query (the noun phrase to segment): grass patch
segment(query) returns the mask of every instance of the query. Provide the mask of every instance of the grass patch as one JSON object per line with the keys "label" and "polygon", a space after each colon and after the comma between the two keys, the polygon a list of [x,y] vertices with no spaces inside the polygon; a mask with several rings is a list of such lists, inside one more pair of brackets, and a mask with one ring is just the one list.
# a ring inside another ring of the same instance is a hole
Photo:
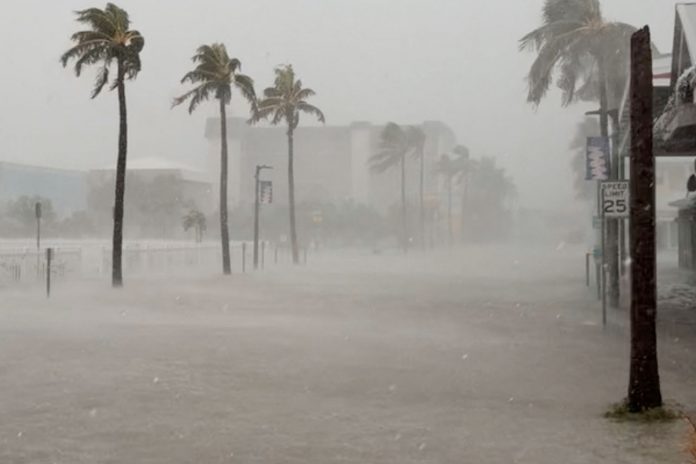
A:
{"label": "grass patch", "polygon": [[650,409],[637,413],[629,411],[627,399],[612,405],[608,411],[603,414],[605,418],[621,422],[661,423],[674,421],[684,417],[678,405],[674,404],[666,404],[661,407]]}

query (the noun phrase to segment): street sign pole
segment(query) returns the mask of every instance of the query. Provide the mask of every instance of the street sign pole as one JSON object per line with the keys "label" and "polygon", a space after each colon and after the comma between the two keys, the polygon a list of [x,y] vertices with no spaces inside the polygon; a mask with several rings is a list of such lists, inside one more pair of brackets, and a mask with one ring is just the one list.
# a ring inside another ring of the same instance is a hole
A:
{"label": "street sign pole", "polygon": [[606,246],[607,220],[619,221],[628,217],[629,213],[630,198],[628,181],[604,181],[599,183],[599,203],[601,223],[602,271],[602,314],[603,326],[606,326],[607,320],[607,295],[606,282],[607,264],[606,257],[607,253]]}
{"label": "street sign pole", "polygon": [[601,215],[601,248],[602,252],[601,261],[601,276],[602,298],[602,321],[603,327],[606,327],[607,319],[607,302],[606,279],[606,264],[605,260],[606,252],[606,219],[603,206],[602,208]]}
{"label": "street sign pole", "polygon": [[254,216],[254,233],[253,258],[254,270],[257,270],[259,265],[259,226],[260,204],[260,174],[263,169],[272,169],[272,166],[262,165],[257,165],[255,172],[255,193]]}

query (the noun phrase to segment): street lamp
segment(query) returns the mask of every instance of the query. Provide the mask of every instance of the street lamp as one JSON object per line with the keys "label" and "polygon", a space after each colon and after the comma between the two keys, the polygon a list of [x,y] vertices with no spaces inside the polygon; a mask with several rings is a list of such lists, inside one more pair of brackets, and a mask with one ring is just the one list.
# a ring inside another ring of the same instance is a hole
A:
{"label": "street lamp", "polygon": [[258,269],[259,257],[259,224],[260,202],[260,174],[263,169],[273,169],[273,166],[263,165],[257,165],[255,171],[255,196],[254,219],[254,241],[253,254],[254,270]]}

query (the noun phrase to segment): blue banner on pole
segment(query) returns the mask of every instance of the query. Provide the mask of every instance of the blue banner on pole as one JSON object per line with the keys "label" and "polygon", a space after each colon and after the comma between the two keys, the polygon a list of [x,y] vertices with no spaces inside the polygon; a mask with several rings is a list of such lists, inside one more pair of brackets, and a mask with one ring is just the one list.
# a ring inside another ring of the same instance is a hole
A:
{"label": "blue banner on pole", "polygon": [[586,180],[608,180],[609,176],[610,142],[608,137],[587,137],[586,165]]}

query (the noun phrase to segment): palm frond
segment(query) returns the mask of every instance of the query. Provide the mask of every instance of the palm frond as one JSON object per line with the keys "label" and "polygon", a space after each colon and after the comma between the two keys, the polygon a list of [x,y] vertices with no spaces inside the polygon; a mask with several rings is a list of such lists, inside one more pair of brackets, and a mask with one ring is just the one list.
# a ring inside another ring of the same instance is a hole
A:
{"label": "palm frond", "polygon": [[313,105],[303,102],[299,102],[296,106],[298,112],[303,112],[315,116],[320,123],[325,123],[325,116],[321,110],[317,107]]}
{"label": "palm frond", "polygon": [[96,98],[101,92],[106,84],[108,83],[109,79],[109,65],[107,61],[102,67],[98,73],[97,77],[95,81],[95,85],[91,95],[92,99]]}
{"label": "palm frond", "polygon": [[254,83],[252,78],[246,75],[242,74],[236,74],[234,78],[234,82],[236,87],[247,101],[252,104],[252,107],[256,106],[256,94],[254,88]]}

